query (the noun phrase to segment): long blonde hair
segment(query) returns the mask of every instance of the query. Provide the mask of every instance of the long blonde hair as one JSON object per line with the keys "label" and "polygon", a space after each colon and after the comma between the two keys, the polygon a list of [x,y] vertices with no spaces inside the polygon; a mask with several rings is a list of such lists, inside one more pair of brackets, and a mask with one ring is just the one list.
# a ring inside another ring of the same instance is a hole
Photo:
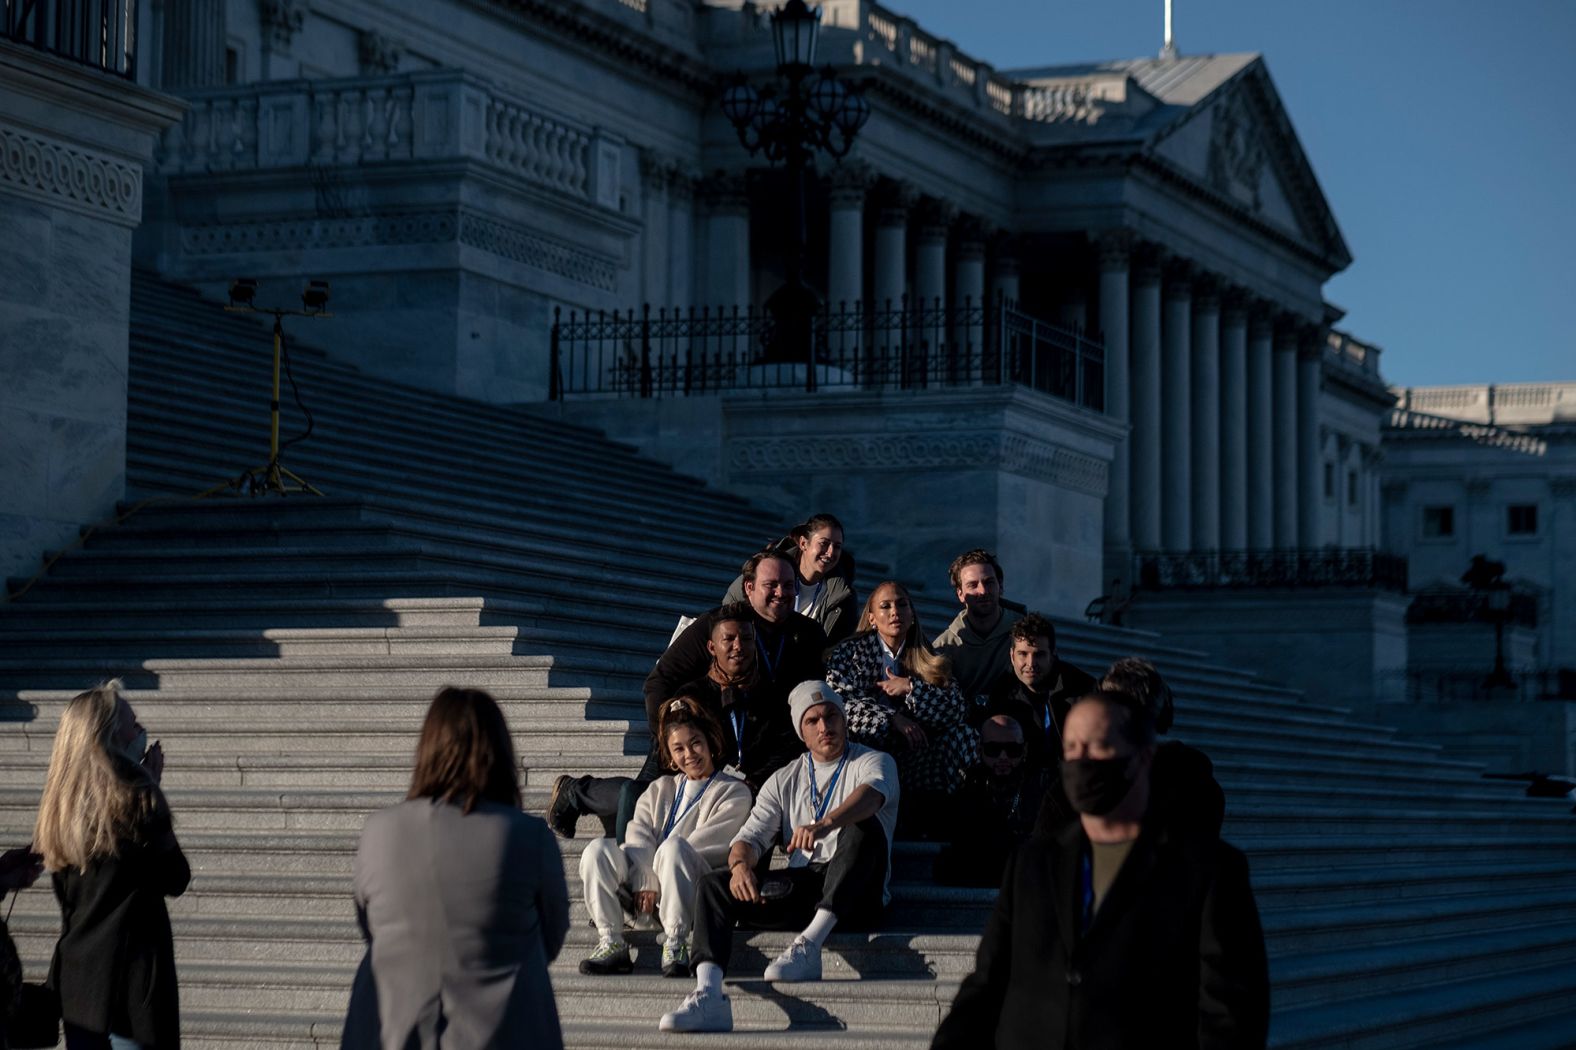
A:
{"label": "long blonde hair", "polygon": [[117,856],[124,839],[135,838],[155,816],[168,815],[163,796],[150,777],[115,744],[121,682],[114,679],[69,700],[59,720],[31,848],[43,856],[46,869],[57,872],[73,867],[85,872],[91,862]]}
{"label": "long blonde hair", "polygon": [[873,614],[878,594],[889,587],[909,602],[912,621],[904,636],[899,662],[910,677],[918,677],[929,684],[944,688],[952,681],[951,660],[935,652],[925,638],[911,597],[905,586],[892,579],[880,583],[871,592],[857,626],[857,632],[873,631]]}

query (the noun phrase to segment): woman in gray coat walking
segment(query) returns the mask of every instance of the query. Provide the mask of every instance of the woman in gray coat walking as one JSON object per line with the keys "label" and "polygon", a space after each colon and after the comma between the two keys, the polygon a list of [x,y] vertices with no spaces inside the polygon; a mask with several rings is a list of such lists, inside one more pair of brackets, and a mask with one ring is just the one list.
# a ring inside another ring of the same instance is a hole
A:
{"label": "woman in gray coat walking", "polygon": [[503,713],[488,693],[450,687],[439,692],[428,711],[417,749],[415,773],[406,802],[368,818],[354,863],[355,903],[368,950],[356,977],[341,1046],[358,1050],[429,1050],[561,1050],[562,1038],[547,967],[562,947],[569,925],[568,895],[558,843],[543,821],[521,812],[516,759]]}

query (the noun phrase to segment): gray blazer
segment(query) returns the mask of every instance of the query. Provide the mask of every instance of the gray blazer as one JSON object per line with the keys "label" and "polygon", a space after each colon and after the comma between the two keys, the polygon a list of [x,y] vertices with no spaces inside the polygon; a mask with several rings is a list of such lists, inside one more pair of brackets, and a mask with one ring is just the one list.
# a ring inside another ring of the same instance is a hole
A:
{"label": "gray blazer", "polygon": [[562,947],[569,925],[568,895],[559,846],[544,821],[513,808],[483,801],[467,816],[458,805],[412,800],[371,815],[362,834],[354,865],[355,903],[368,950],[357,974],[341,1045],[356,1050],[491,1050],[495,1048],[561,1050],[562,1038],[547,967]]}

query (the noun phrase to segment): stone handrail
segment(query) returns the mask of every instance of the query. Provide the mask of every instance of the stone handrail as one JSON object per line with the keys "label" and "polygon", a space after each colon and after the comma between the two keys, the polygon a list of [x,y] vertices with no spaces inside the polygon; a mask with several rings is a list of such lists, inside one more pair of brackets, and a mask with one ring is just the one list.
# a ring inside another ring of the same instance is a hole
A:
{"label": "stone handrail", "polygon": [[191,107],[184,121],[166,131],[155,157],[159,171],[168,175],[375,164],[381,162],[467,158],[487,162],[521,179],[573,197],[616,208],[618,142],[593,128],[543,114],[476,78],[455,69],[382,76],[266,82],[185,92]]}
{"label": "stone handrail", "polygon": [[1377,377],[1379,373],[1379,357],[1382,349],[1374,345],[1365,343],[1347,333],[1332,329],[1327,335],[1326,358],[1341,366],[1357,370]]}
{"label": "stone handrail", "polygon": [[1554,382],[1400,388],[1395,391],[1403,408],[1469,422],[1489,423],[1539,424],[1576,418],[1576,382]]}

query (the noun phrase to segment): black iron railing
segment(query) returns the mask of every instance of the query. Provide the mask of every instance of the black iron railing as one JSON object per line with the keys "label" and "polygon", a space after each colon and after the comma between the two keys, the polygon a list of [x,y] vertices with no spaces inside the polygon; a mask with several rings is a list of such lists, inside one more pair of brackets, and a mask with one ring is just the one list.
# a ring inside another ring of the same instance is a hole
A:
{"label": "black iron railing", "polygon": [[1407,581],[1407,562],[1405,557],[1368,548],[1313,548],[1258,551],[1140,552],[1135,555],[1135,575],[1141,590],[1255,588],[1366,588],[1405,592]]}
{"label": "black iron railing", "polygon": [[128,79],[134,79],[136,71],[137,0],[0,0],[5,39],[74,61],[98,70]]}
{"label": "black iron railing", "polygon": [[[1478,623],[1491,624],[1495,622],[1496,612],[1490,605],[1487,592],[1478,591],[1422,591],[1417,594],[1408,608],[1406,620],[1410,624],[1455,624]],[[1539,595],[1521,590],[1512,590],[1503,616],[1505,623],[1535,629],[1538,624]]]}
{"label": "black iron railing", "polygon": [[1008,384],[1032,388],[1096,411],[1104,410],[1103,344],[1086,333],[1034,319],[1004,300],[988,306],[967,300],[960,305],[899,303],[868,311],[860,305],[826,306],[813,314],[808,348],[795,354],[779,353],[779,330],[771,314],[757,310],[651,310],[586,314],[556,312],[552,332],[549,386],[551,398],[668,398],[760,389],[847,390],[923,389]]}

